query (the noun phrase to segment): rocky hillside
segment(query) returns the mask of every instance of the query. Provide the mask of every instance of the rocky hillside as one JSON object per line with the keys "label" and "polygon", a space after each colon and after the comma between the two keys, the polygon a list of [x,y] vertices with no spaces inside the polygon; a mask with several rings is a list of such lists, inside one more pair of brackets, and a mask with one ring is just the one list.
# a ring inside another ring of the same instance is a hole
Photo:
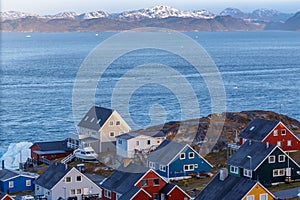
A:
{"label": "rocky hillside", "polygon": [[[221,131],[221,135],[218,139],[218,141],[214,147],[214,151],[218,151],[224,149],[227,145],[228,142],[233,142],[238,134],[247,126],[249,122],[256,118],[260,118],[272,120],[281,121],[291,130],[296,134],[300,135],[300,122],[295,119],[289,117],[285,115],[279,114],[271,111],[253,110],[254,111],[231,112],[227,112],[222,115],[225,116],[225,123],[223,127],[219,127],[218,123],[210,123],[212,118],[211,115],[199,119],[195,119],[182,122],[170,122],[165,124],[162,129],[163,132],[168,135],[168,137],[178,141],[184,142],[200,147],[203,143],[207,142],[205,138],[209,127],[212,126],[213,130]],[[147,131],[156,131],[160,126],[147,128]],[[222,128],[222,130],[219,129]]]}

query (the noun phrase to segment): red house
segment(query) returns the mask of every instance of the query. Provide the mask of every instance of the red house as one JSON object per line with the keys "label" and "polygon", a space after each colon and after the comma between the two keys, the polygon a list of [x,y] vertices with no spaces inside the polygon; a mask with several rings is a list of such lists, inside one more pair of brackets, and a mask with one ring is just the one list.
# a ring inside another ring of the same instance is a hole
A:
{"label": "red house", "polygon": [[66,157],[67,156],[73,152],[73,149],[67,147],[67,140],[63,140],[61,141],[41,142],[34,143],[30,148],[31,152],[31,158],[36,161],[38,162],[41,158],[45,158],[49,160],[54,160],[58,158]]}
{"label": "red house", "polygon": [[0,191],[0,200],[13,200],[13,198],[7,194],[3,193]]}
{"label": "red house", "polygon": [[285,151],[296,151],[300,150],[300,139],[289,130],[282,122],[262,119],[256,119],[252,121],[251,121],[247,127],[239,134],[240,140],[240,145],[242,145],[245,141],[249,140],[263,142],[279,146]]}
{"label": "red house", "polygon": [[169,183],[165,180],[158,174],[154,170],[134,164],[131,164],[126,167],[121,167],[113,173],[100,185],[102,189],[102,199],[105,200],[157,200],[161,199],[162,200],[186,200],[190,199],[189,195],[188,195],[181,189],[177,186],[173,184]]}

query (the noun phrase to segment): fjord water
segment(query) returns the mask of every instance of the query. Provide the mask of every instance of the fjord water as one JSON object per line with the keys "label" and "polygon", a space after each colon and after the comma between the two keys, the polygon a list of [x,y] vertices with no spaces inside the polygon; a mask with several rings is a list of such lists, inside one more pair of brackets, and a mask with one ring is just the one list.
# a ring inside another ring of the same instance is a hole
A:
{"label": "fjord water", "polygon": [[[11,143],[57,140],[66,138],[68,132],[76,131],[72,114],[72,90],[78,69],[86,57],[100,42],[113,35],[115,33],[99,33],[97,37],[94,33],[30,33],[30,37],[26,37],[27,33],[3,33],[1,37],[1,104],[0,135],[0,157]],[[217,65],[225,85],[227,111],[255,110],[259,109],[280,112],[300,121],[300,32],[263,31],[265,32],[215,32],[185,33],[204,47]],[[99,84],[96,96],[96,103],[110,108],[110,97],[117,80],[133,65],[139,65],[145,63],[161,63],[173,67],[182,73],[193,86],[196,92],[202,117],[211,113],[210,105],[211,100],[205,84],[201,77],[194,77],[194,71],[189,69],[188,63],[182,59],[167,52],[150,49],[139,52],[132,52],[115,61],[108,69],[106,79]],[[130,106],[131,116],[136,124],[146,127],[149,123],[148,113],[151,105],[158,103],[162,105],[167,113],[167,121],[176,120],[181,120],[180,106],[174,94],[167,88],[154,84],[142,86],[132,94]]]}

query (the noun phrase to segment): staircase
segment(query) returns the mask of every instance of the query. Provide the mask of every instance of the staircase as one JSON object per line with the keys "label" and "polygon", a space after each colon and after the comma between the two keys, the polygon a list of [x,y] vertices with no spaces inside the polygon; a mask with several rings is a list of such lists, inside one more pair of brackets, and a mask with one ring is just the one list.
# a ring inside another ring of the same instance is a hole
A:
{"label": "staircase", "polygon": [[68,156],[61,160],[61,163],[66,164],[73,160],[75,158],[75,154],[69,154]]}

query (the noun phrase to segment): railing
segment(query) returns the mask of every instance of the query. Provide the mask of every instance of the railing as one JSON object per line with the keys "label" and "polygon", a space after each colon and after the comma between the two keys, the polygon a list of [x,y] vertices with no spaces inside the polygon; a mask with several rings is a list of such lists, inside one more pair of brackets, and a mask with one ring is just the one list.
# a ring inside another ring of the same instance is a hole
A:
{"label": "railing", "polygon": [[75,154],[69,154],[68,156],[61,160],[61,163],[66,164],[73,160],[75,158]]}

